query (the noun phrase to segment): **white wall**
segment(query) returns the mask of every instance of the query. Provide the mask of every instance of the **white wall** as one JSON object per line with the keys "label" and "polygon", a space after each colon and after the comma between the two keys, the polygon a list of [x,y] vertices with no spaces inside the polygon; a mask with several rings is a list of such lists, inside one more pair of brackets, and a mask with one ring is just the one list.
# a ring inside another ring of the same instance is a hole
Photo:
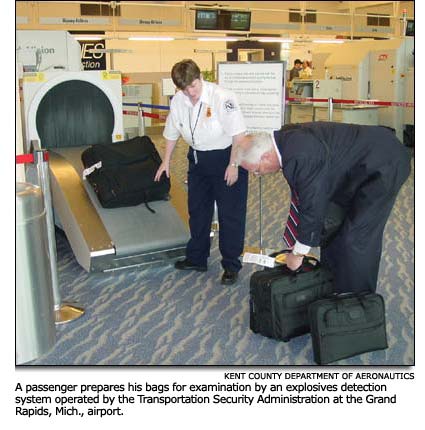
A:
{"label": "white wall", "polygon": [[[169,72],[174,64],[182,59],[189,58],[193,59],[199,66],[202,71],[207,70],[211,70],[212,64],[212,55],[209,53],[195,53],[194,49],[205,50],[226,50],[226,42],[202,42],[195,40],[153,41],[131,41],[124,39],[118,40],[106,40],[106,48],[124,49],[134,51],[130,54],[114,53],[114,68],[123,72],[130,73],[157,72]],[[216,62],[222,61],[226,61],[226,53],[217,53],[215,56]]]}

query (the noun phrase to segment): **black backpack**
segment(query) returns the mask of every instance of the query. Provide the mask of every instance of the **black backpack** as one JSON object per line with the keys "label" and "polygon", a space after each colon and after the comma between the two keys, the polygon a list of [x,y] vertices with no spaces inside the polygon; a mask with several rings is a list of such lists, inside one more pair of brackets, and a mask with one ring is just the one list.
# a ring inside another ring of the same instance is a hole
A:
{"label": "black backpack", "polygon": [[114,208],[139,205],[144,202],[150,211],[155,212],[146,203],[159,200],[165,200],[169,199],[170,181],[164,173],[158,182],[153,181],[155,174],[162,161],[160,156],[150,138],[146,136],[142,136],[125,141],[108,144],[102,144],[94,145],[84,151],[81,156],[85,171],[84,175],[95,191],[101,205],[105,208]]}

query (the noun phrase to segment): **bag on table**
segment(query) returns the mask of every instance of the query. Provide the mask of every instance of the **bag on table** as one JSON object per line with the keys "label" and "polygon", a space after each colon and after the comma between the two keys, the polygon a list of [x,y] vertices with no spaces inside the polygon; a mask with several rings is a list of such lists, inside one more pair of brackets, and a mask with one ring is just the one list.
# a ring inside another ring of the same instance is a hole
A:
{"label": "bag on table", "polygon": [[[84,176],[92,186],[103,208],[111,208],[133,206],[159,200],[165,200],[169,199],[170,181],[164,173],[158,182],[153,181],[155,174],[162,161],[150,137],[144,136],[125,141],[102,145],[104,144],[93,145],[82,153],[82,161],[85,168]],[[153,211],[148,205],[149,210]]]}

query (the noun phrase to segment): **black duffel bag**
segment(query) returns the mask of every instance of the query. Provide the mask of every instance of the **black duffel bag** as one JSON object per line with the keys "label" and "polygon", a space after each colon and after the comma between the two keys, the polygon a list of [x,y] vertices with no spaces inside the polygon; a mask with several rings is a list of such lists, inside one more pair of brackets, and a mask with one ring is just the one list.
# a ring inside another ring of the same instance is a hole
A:
{"label": "black duffel bag", "polygon": [[365,293],[359,294],[347,293],[316,301],[311,304],[308,309],[314,355],[314,359],[317,364],[325,364],[367,352],[388,348],[387,340],[384,301],[381,295],[374,293]]}
{"label": "black duffel bag", "polygon": [[153,143],[148,136],[134,138],[130,140],[104,145],[100,144],[92,146],[83,152],[81,157],[83,164],[86,169],[84,176],[92,186],[103,208],[114,208],[139,205],[145,203],[150,211],[154,212],[146,203],[159,200],[169,199],[170,181],[164,173],[158,183],[153,180],[162,160]]}
{"label": "black duffel bag", "polygon": [[304,259],[302,266],[295,272],[290,270],[285,264],[270,269],[254,272],[250,280],[250,329],[255,333],[278,340],[287,341],[294,337],[308,333],[310,330],[308,316],[308,306],[313,302],[332,293],[333,289],[332,282],[332,276],[329,271],[320,266],[318,260],[307,255]]}

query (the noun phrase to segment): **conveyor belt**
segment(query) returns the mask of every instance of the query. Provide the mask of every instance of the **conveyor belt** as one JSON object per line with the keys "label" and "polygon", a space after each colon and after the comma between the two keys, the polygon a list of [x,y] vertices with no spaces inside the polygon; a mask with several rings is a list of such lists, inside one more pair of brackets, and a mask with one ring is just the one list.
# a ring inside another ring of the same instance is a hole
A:
{"label": "conveyor belt", "polygon": [[173,261],[184,254],[186,244],[189,238],[188,227],[188,216],[186,206],[186,194],[182,187],[172,181],[169,201],[161,201],[148,203],[157,212],[153,215],[144,204],[132,207],[109,209],[101,207],[91,185],[82,179],[81,153],[87,147],[66,147],[50,151],[50,168],[52,175],[52,184],[53,204],[73,250],[78,262],[88,271],[104,271],[139,265]]}

